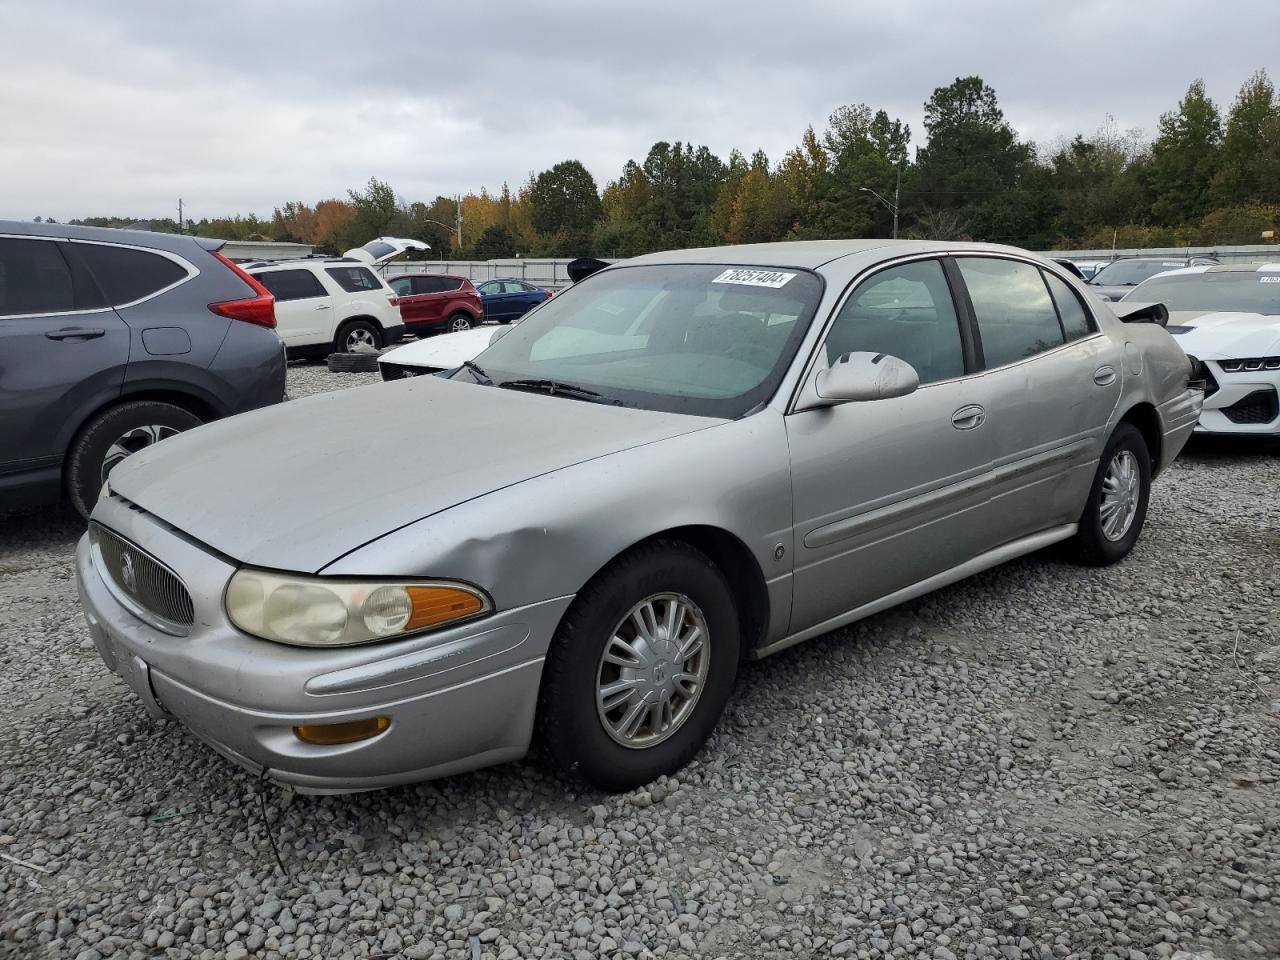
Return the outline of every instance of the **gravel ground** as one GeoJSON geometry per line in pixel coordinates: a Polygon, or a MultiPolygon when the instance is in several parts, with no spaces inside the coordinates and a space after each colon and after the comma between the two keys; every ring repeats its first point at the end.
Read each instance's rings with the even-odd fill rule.
{"type": "MultiPolygon", "coordinates": [[[[1197,443],[1156,487],[1146,531],[1133,557],[1115,569],[1087,571],[1045,554],[1019,561],[744,669],[732,705],[709,747],[680,776],[619,797],[569,791],[531,761],[403,789],[347,797],[290,799],[243,773],[170,724],[154,722],[97,659],[77,610],[70,552],[82,525],[60,512],[0,516],[0,956],[20,957],[382,958],[652,957],[1183,958],[1280,958],[1280,454],[1244,445],[1197,443]]],[[[339,377],[311,364],[290,369],[292,395],[374,380],[377,375],[339,377]]]]}

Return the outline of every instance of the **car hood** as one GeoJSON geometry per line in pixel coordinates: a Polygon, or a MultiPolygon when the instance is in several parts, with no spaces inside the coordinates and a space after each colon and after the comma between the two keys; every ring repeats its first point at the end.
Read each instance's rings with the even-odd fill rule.
{"type": "Polygon", "coordinates": [[[316,572],[344,554],[401,527],[461,503],[548,472],[724,422],[714,419],[625,408],[425,377],[313,396],[219,421],[179,435],[129,457],[109,476],[112,491],[199,541],[242,563],[297,572],[316,572]]]}
{"type": "Polygon", "coordinates": [[[1171,312],[1167,328],[1185,352],[1203,360],[1240,359],[1280,355],[1280,316],[1228,312],[1202,313],[1191,311],[1171,312]]]}
{"type": "Polygon", "coordinates": [[[502,327],[482,326],[463,331],[435,336],[397,347],[380,355],[378,362],[435,369],[452,369],[473,358],[487,348],[496,331],[507,329],[502,327]]]}

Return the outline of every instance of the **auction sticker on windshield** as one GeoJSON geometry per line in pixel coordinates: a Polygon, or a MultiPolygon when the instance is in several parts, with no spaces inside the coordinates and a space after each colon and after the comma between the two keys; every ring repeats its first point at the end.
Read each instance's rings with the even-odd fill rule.
{"type": "Polygon", "coordinates": [[[710,282],[717,283],[725,283],[774,288],[781,288],[797,275],[793,273],[767,270],[732,268],[725,271],[710,282]]]}

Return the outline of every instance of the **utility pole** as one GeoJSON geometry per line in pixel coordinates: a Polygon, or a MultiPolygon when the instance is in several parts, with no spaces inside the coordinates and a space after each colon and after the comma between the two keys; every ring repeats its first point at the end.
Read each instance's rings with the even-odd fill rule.
{"type": "Polygon", "coordinates": [[[462,247],[463,242],[462,237],[462,226],[463,220],[461,206],[461,195],[455,195],[456,224],[457,238],[457,244],[459,251],[462,247]]]}
{"type": "Polygon", "coordinates": [[[180,197],[178,200],[178,233],[183,235],[184,231],[183,206],[183,201],[180,197]]]}
{"type": "Polygon", "coordinates": [[[901,164],[897,169],[897,174],[893,210],[893,219],[892,238],[896,240],[898,237],[898,227],[899,209],[901,178],[901,164]]]}

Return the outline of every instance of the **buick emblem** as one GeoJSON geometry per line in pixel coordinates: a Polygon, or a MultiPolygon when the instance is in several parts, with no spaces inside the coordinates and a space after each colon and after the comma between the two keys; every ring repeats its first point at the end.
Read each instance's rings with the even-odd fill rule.
{"type": "Polygon", "coordinates": [[[136,592],[137,586],[137,573],[134,559],[131,553],[125,552],[121,559],[121,577],[124,587],[131,593],[136,592]]]}

